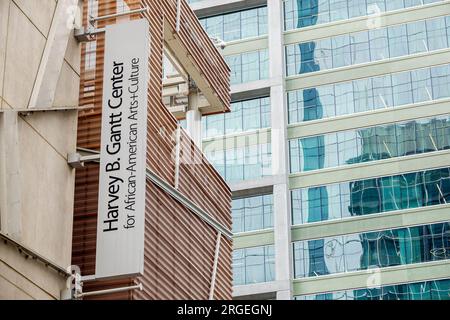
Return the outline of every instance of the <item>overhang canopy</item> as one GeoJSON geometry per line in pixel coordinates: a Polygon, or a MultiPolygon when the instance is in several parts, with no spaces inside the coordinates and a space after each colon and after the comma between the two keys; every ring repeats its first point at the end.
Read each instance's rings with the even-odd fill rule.
{"type": "Polygon", "coordinates": [[[230,111],[230,70],[222,56],[211,40],[203,29],[196,16],[185,0],[179,0],[181,5],[177,6],[177,0],[165,0],[161,3],[165,8],[166,14],[164,18],[164,40],[167,48],[177,60],[179,64],[194,82],[207,102],[202,104],[201,112],[205,115],[226,112],[230,111]]]}

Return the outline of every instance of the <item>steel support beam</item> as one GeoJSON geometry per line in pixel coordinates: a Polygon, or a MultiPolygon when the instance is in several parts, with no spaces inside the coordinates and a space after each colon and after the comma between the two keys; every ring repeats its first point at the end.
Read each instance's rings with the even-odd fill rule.
{"type": "Polygon", "coordinates": [[[211,283],[209,296],[209,300],[214,300],[214,295],[215,287],[217,272],[218,262],[220,253],[221,239],[221,234],[222,233],[218,232],[217,237],[215,251],[214,262],[213,266],[211,283]]]}
{"type": "Polygon", "coordinates": [[[180,124],[177,125],[176,138],[176,148],[175,153],[176,151],[175,160],[175,189],[178,189],[179,185],[180,167],[180,162],[181,142],[181,128],[180,124]]]}
{"type": "Polygon", "coordinates": [[[147,179],[149,180],[166,192],[173,198],[179,202],[187,208],[201,219],[220,233],[227,238],[231,240],[233,235],[232,232],[211,216],[205,211],[198,206],[177,190],[155,174],[151,170],[147,169],[147,179]]]}

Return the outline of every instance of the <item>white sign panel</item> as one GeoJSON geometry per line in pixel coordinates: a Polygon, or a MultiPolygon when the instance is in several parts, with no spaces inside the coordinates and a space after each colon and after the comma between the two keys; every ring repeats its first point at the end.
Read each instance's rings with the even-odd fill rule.
{"type": "Polygon", "coordinates": [[[106,27],[106,36],[104,66],[101,148],[98,221],[97,225],[96,278],[105,278],[143,273],[146,169],[147,102],[149,35],[149,26],[147,20],[138,20],[106,27]]]}

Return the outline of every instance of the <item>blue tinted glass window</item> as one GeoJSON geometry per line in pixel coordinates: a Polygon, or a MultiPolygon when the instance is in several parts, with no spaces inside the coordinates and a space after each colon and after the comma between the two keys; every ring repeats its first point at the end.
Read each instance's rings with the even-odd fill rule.
{"type": "Polygon", "coordinates": [[[450,222],[436,224],[356,234],[352,234],[321,239],[295,242],[293,246],[294,256],[294,278],[310,277],[378,268],[450,259],[450,255],[447,250],[450,245],[450,222]]]}
{"type": "Polygon", "coordinates": [[[262,247],[258,247],[233,250],[233,260],[232,264],[233,274],[233,285],[241,285],[265,282],[274,281],[274,250],[273,246],[266,246],[262,247]]]}
{"type": "MultiPolygon", "coordinates": [[[[243,121],[244,123],[243,114],[243,103],[241,102],[237,102],[232,104],[231,109],[232,107],[232,112],[225,114],[224,124],[225,126],[225,134],[230,134],[240,132],[244,131],[243,130],[243,121]]],[[[214,136],[209,136],[212,137],[214,136]]]]}
{"type": "Polygon", "coordinates": [[[409,53],[411,54],[428,51],[427,41],[426,26],[425,21],[420,21],[416,22],[407,24],[407,32],[409,49],[409,53]]]}
{"type": "Polygon", "coordinates": [[[343,35],[334,37],[332,38],[333,62],[333,68],[336,68],[349,65],[351,64],[351,56],[350,37],[347,33],[347,35],[343,35]]]}
{"type": "Polygon", "coordinates": [[[243,36],[241,37],[244,38],[253,37],[258,35],[258,11],[256,10],[247,10],[249,11],[245,11],[241,12],[241,27],[243,36]]]}
{"type": "Polygon", "coordinates": [[[439,18],[435,19],[426,21],[427,34],[428,46],[428,50],[435,50],[442,49],[448,47],[448,40],[447,36],[445,18],[439,18]]]}
{"type": "Polygon", "coordinates": [[[369,37],[368,32],[362,32],[354,33],[350,34],[351,61],[350,64],[355,64],[364,63],[370,61],[369,41],[369,37]]]}
{"type": "Polygon", "coordinates": [[[411,76],[409,72],[403,72],[405,73],[400,73],[392,75],[393,95],[393,100],[395,105],[403,105],[413,103],[412,85],[411,80],[412,82],[411,76]]]}
{"type": "Polygon", "coordinates": [[[225,59],[231,70],[231,74],[230,83],[233,84],[237,84],[242,83],[242,59],[241,55],[237,55],[233,56],[229,56],[225,57],[225,59]]]}
{"type": "Polygon", "coordinates": [[[234,182],[246,179],[257,179],[271,175],[271,143],[264,144],[250,145],[243,147],[237,147],[223,150],[224,146],[216,147],[219,149],[214,149],[214,140],[212,145],[206,144],[204,147],[204,152],[207,158],[211,163],[224,178],[228,182],[234,182]]]}
{"type": "Polygon", "coordinates": [[[425,69],[416,70],[411,72],[412,89],[413,95],[413,102],[416,103],[432,100],[433,99],[432,94],[432,89],[431,72],[429,68],[425,69]]]}
{"type": "Polygon", "coordinates": [[[223,16],[218,16],[214,17],[210,17],[206,23],[206,30],[209,35],[213,37],[217,37],[222,38],[223,33],[224,31],[223,26],[224,28],[224,21],[223,16]]]}
{"type": "Polygon", "coordinates": [[[333,21],[348,19],[349,15],[348,14],[348,7],[347,0],[329,0],[330,8],[330,20],[333,21]]]}
{"type": "MultiPolygon", "coordinates": [[[[300,50],[299,49],[300,57],[300,69],[299,73],[307,73],[316,71],[321,70],[319,65],[315,64],[315,56],[314,58],[316,43],[314,42],[303,43],[298,45],[300,50]]],[[[294,66],[293,71],[297,73],[297,66],[299,65],[297,57],[296,51],[293,51],[294,55],[294,66]]]]}
{"type": "Polygon", "coordinates": [[[253,52],[249,53],[245,53],[241,55],[242,59],[242,81],[243,83],[248,82],[255,81],[260,79],[260,68],[259,53],[257,52],[253,52]]]}
{"type": "Polygon", "coordinates": [[[383,286],[379,288],[365,288],[352,290],[331,292],[305,296],[298,296],[294,298],[297,300],[450,300],[450,279],[440,280],[394,285],[383,286]]]}
{"type": "Polygon", "coordinates": [[[381,29],[377,29],[369,30],[368,35],[369,35],[370,51],[371,61],[383,60],[390,56],[389,51],[389,45],[387,28],[383,28],[381,29]]]}
{"type": "Polygon", "coordinates": [[[226,178],[227,181],[235,181],[244,179],[244,148],[236,148],[234,149],[229,149],[225,150],[225,156],[226,162],[225,166],[226,178]]]}
{"type": "MultiPolygon", "coordinates": [[[[355,112],[354,109],[354,104],[353,87],[351,82],[349,83],[343,83],[334,85],[335,99],[336,111],[336,115],[350,114],[355,112]]],[[[332,113],[331,115],[327,115],[327,117],[334,115],[332,113]]]]}
{"type": "Polygon", "coordinates": [[[374,109],[373,108],[373,95],[369,93],[372,91],[372,79],[361,79],[353,81],[354,100],[355,106],[355,112],[362,112],[374,109]]]}
{"type": "Polygon", "coordinates": [[[385,75],[377,77],[355,80],[334,85],[327,85],[288,92],[289,123],[293,123],[314,120],[331,117],[338,115],[345,115],[379,109],[401,106],[412,103],[418,103],[450,97],[450,70],[448,65],[419,69],[406,72],[385,75]]]}
{"type": "Polygon", "coordinates": [[[240,17],[240,13],[233,13],[224,16],[224,31],[223,40],[227,42],[227,41],[231,41],[240,39],[241,38],[240,17]]]}
{"type": "Polygon", "coordinates": [[[243,110],[243,120],[244,126],[243,130],[246,131],[261,128],[261,108],[260,101],[258,100],[249,100],[243,102],[244,107],[243,110]]]}
{"type": "Polygon", "coordinates": [[[224,114],[207,116],[202,119],[203,127],[203,137],[208,138],[243,132],[251,130],[266,128],[270,127],[271,120],[270,99],[269,97],[233,102],[231,105],[231,112],[224,114]]]}
{"type": "Polygon", "coordinates": [[[321,40],[316,43],[316,47],[314,53],[314,59],[316,63],[319,70],[325,70],[330,69],[333,67],[332,60],[332,44],[331,46],[332,41],[329,39],[325,39],[321,40]]]}
{"type": "Polygon", "coordinates": [[[262,7],[258,9],[258,19],[259,23],[258,24],[258,35],[264,35],[268,33],[268,24],[267,7],[262,7]]]}
{"type": "Polygon", "coordinates": [[[373,78],[372,84],[373,88],[373,99],[374,109],[381,109],[391,107],[395,105],[393,101],[393,87],[390,74],[386,76],[382,76],[373,78]]]}
{"type": "Polygon", "coordinates": [[[210,36],[219,38],[227,42],[229,41],[233,41],[267,34],[267,7],[261,7],[215,16],[199,19],[202,25],[210,36]]]}
{"type": "Polygon", "coordinates": [[[391,0],[386,2],[386,10],[390,11],[393,10],[401,9],[406,7],[405,5],[405,1],[403,0],[391,0]]]}
{"type": "Polygon", "coordinates": [[[441,0],[352,0],[284,0],[284,14],[285,30],[307,27],[321,24],[333,21],[339,21],[362,16],[378,14],[388,11],[396,10],[416,6],[443,1],[441,0]]]}
{"type": "Polygon", "coordinates": [[[271,126],[271,111],[270,98],[266,98],[268,97],[260,99],[260,108],[261,124],[261,128],[267,128],[271,126]]]}
{"type": "Polygon", "coordinates": [[[285,46],[287,64],[286,69],[287,76],[324,70],[392,58],[447,48],[449,44],[448,40],[449,36],[448,32],[449,26],[448,16],[444,18],[438,18],[375,29],[349,34],[345,34],[319,40],[285,46]]]}
{"type": "Polygon", "coordinates": [[[324,139],[321,135],[317,137],[306,138],[301,140],[301,152],[303,163],[303,167],[305,171],[312,170],[320,169],[324,167],[325,152],[324,139]]]}
{"type": "Polygon", "coordinates": [[[442,119],[438,119],[436,122],[436,137],[434,143],[438,150],[445,150],[450,148],[450,123],[442,119]]]}
{"type": "Polygon", "coordinates": [[[367,13],[367,8],[366,1],[356,0],[348,0],[347,2],[349,14],[349,18],[352,18],[366,15],[367,13]]]}
{"type": "Polygon", "coordinates": [[[245,258],[246,262],[246,269],[245,275],[246,283],[259,283],[265,281],[265,256],[264,247],[258,247],[256,248],[251,248],[245,249],[246,254],[245,258]]]}
{"type": "Polygon", "coordinates": [[[233,230],[234,233],[245,232],[264,229],[273,227],[273,195],[260,195],[251,197],[239,199],[234,199],[232,202],[233,230]]]}
{"type": "Polygon", "coordinates": [[[225,56],[225,59],[229,66],[231,70],[231,84],[239,84],[268,78],[269,74],[269,63],[268,54],[267,50],[260,50],[262,51],[249,52],[231,56],[225,56]]]}
{"type": "Polygon", "coordinates": [[[449,96],[450,88],[450,65],[446,65],[444,66],[440,66],[431,68],[432,85],[433,93],[433,98],[436,99],[444,98],[449,96]]]}
{"type": "Polygon", "coordinates": [[[440,117],[420,119],[374,127],[346,131],[318,136],[290,140],[290,154],[291,172],[307,171],[365,162],[442,150],[448,148],[446,140],[443,136],[447,129],[441,129],[437,136],[436,122],[441,128],[445,122],[445,128],[449,120],[448,116],[438,116],[440,117]],[[439,141],[445,141],[442,145],[439,141]]]}
{"type": "Polygon", "coordinates": [[[390,57],[397,57],[406,55],[410,52],[408,51],[407,30],[407,25],[399,25],[397,26],[388,27],[388,37],[389,43],[390,57]]]}

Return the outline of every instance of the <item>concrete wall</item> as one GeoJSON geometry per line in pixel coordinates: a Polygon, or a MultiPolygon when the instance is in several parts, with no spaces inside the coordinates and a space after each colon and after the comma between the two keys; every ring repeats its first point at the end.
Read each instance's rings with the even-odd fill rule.
{"type": "MultiPolygon", "coordinates": [[[[67,24],[67,7],[78,1],[74,0],[0,0],[0,232],[58,266],[65,269],[70,265],[73,215],[74,171],[67,164],[67,154],[76,150],[77,113],[74,109],[78,104],[80,73],[80,48],[67,24]],[[18,111],[34,111],[26,114],[18,111]]],[[[0,248],[0,299],[19,298],[58,299],[66,279],[35,260],[27,260],[11,245],[1,243],[0,248]]]]}

